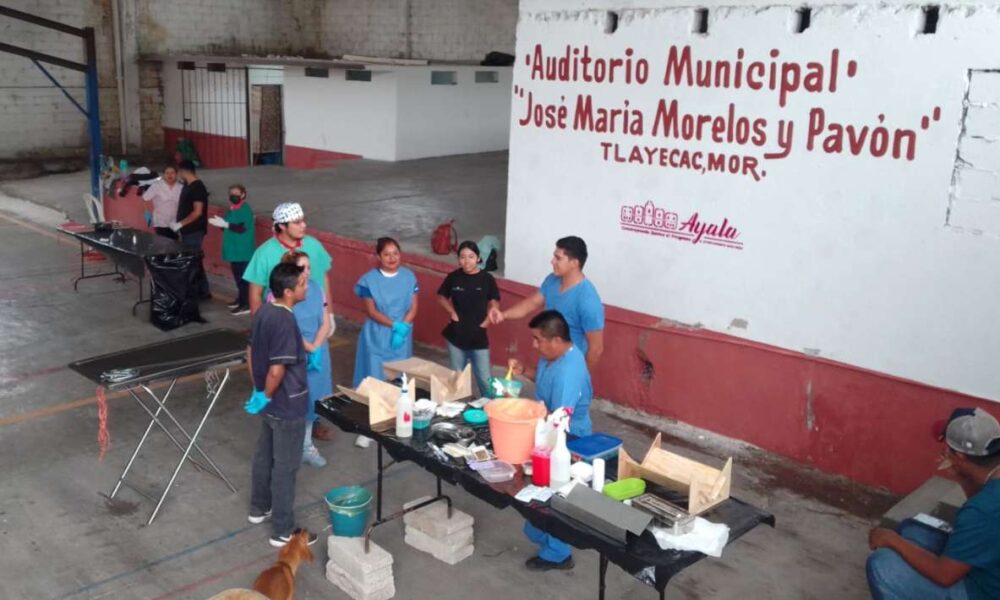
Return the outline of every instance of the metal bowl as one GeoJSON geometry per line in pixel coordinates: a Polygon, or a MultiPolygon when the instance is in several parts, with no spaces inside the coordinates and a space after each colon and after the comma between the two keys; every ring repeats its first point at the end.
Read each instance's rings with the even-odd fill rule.
{"type": "Polygon", "coordinates": [[[458,443],[462,445],[468,445],[474,440],[476,436],[475,432],[472,428],[447,422],[441,422],[432,425],[431,428],[432,435],[437,438],[450,442],[458,443]]]}

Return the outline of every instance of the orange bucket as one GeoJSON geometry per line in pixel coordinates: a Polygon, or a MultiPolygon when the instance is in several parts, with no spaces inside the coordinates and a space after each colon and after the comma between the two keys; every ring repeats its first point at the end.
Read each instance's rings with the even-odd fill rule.
{"type": "Polygon", "coordinates": [[[534,437],[537,420],[546,416],[547,410],[543,402],[517,398],[506,398],[491,401],[483,408],[487,414],[494,453],[499,459],[514,465],[522,464],[529,459],[534,446],[534,437]]]}

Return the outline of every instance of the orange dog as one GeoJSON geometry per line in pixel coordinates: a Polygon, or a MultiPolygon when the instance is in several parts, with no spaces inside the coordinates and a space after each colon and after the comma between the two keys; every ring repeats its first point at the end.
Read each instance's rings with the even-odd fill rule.
{"type": "Polygon", "coordinates": [[[279,552],[278,559],[273,566],[262,572],[256,579],[253,586],[254,590],[266,596],[271,600],[294,600],[295,574],[302,561],[312,562],[314,557],[308,545],[309,533],[302,529],[291,537],[292,538],[279,552]]]}

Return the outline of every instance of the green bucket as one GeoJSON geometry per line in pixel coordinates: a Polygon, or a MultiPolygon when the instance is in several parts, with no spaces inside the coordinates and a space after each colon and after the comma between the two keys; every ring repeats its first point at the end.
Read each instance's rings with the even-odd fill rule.
{"type": "Polygon", "coordinates": [[[370,492],[361,486],[345,486],[332,489],[325,496],[334,535],[342,537],[361,537],[364,533],[367,525],[372,497],[370,492]]]}

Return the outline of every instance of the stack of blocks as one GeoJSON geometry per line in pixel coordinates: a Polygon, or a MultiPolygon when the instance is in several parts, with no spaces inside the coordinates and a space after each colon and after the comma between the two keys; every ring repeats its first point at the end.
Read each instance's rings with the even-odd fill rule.
{"type": "MultiPolygon", "coordinates": [[[[404,515],[405,531],[405,542],[416,549],[425,552],[450,565],[454,565],[472,555],[474,551],[473,517],[454,508],[451,519],[448,518],[447,505],[445,501],[439,501],[404,515]]],[[[427,501],[431,497],[423,497],[404,505],[407,507],[427,501]]]]}
{"type": "Polygon", "coordinates": [[[331,536],[328,539],[328,552],[329,560],[326,571],[327,579],[355,600],[387,600],[393,597],[395,593],[392,564],[393,560],[392,555],[374,543],[370,542],[370,552],[366,554],[364,548],[364,537],[355,538],[331,536]]]}

